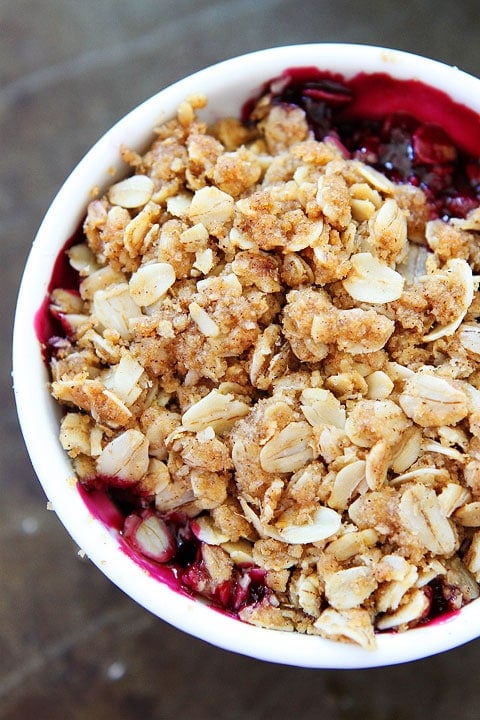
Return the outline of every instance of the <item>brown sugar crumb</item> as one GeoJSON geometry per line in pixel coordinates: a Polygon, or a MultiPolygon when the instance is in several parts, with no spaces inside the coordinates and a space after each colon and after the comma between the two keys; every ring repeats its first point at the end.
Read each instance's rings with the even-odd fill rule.
{"type": "Polygon", "coordinates": [[[462,220],[430,220],[423,190],[394,184],[368,165],[346,158],[334,143],[315,141],[302,109],[264,102],[256,107],[256,126],[223,117],[211,128],[197,117],[206,100],[198,95],[181,104],[177,117],[156,128],[156,138],[143,156],[124,147],[121,155],[134,172],[87,206],[83,243],[69,250],[70,262],[80,275],[79,297],[58,287],[51,295],[51,310],[69,328],[51,358],[51,393],[66,409],[59,436],[81,482],[126,488],[163,519],[183,517],[199,543],[198,565],[188,574],[188,586],[211,599],[229,598],[241,620],[263,627],[313,634],[374,648],[376,630],[407,630],[427,617],[431,600],[430,583],[446,583],[460,605],[479,595],[480,565],[480,347],[478,277],[480,254],[478,209],[462,220]]]}

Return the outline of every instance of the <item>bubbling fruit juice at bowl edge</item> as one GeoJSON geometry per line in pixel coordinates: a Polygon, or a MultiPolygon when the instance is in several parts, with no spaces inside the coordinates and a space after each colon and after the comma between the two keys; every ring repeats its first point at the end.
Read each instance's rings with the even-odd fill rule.
{"type": "Polygon", "coordinates": [[[480,214],[480,119],[475,113],[421,82],[362,73],[350,79],[312,68],[292,68],[271,81],[244,107],[240,118],[221,118],[210,128],[196,116],[206,101],[201,95],[184,100],[175,118],[156,128],[157,138],[143,156],[125,147],[121,156],[133,167],[132,175],[89,204],[84,224],[59,255],[44,306],[37,312],[37,332],[50,373],[52,394],[65,408],[59,439],[72,459],[80,493],[92,513],[118,534],[119,545],[151,574],[182,592],[205,597],[213,606],[256,626],[314,634],[374,649],[376,632],[404,630],[451,614],[480,595],[480,455],[478,287],[480,214]]]}

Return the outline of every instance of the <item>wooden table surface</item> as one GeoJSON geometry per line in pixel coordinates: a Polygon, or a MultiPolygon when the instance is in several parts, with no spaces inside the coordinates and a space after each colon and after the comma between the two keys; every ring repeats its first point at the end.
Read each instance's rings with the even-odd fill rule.
{"type": "Polygon", "coordinates": [[[333,720],[418,720],[426,718],[477,720],[480,716],[480,685],[477,679],[480,641],[436,657],[400,667],[352,672],[304,670],[260,662],[222,651],[187,636],[151,616],[108,582],[77,550],[53,513],[47,511],[45,498],[31,468],[18,427],[11,388],[10,340],[16,293],[26,255],[43,214],[67,174],[98,137],[126,111],[167,84],[215,61],[267,46],[315,41],[346,41],[376,44],[414,51],[480,74],[477,3],[458,0],[415,1],[297,0],[2,0],[0,7],[0,211],[1,364],[0,629],[0,718],[11,720],[166,720],[182,718],[189,720],[283,720],[291,717],[333,720]]]}

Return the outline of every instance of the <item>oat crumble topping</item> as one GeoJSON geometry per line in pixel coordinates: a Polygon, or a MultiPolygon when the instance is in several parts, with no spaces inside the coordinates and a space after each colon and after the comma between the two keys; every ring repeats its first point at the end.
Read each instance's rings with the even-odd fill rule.
{"type": "Polygon", "coordinates": [[[235,578],[238,585],[257,582],[266,586],[254,601],[237,600],[236,609],[241,620],[263,627],[308,633],[374,648],[376,630],[405,630],[429,615],[433,583],[439,581],[456,608],[479,596],[480,569],[480,302],[478,294],[480,211],[474,208],[465,219],[429,220],[422,190],[396,184],[362,161],[347,159],[337,143],[314,140],[302,109],[279,105],[264,108],[254,129],[230,117],[210,128],[197,117],[206,99],[198,95],[182,103],[175,118],[157,128],[155,141],[143,156],[125,148],[122,154],[135,173],[89,204],[84,226],[85,242],[69,248],[69,258],[80,277],[79,294],[59,288],[51,293],[51,310],[69,330],[50,358],[52,395],[66,407],[59,436],[81,483],[128,489],[140,499],[123,532],[137,550],[162,563],[175,559],[168,522],[173,513],[189,522],[200,547],[202,574],[186,573],[190,588],[214,598],[235,578]],[[241,575],[241,568],[253,568],[257,573],[241,575]]]}

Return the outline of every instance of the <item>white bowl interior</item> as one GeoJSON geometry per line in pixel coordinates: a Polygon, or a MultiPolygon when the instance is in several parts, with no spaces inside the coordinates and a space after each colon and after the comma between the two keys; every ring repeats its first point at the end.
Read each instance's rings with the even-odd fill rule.
{"type": "Polygon", "coordinates": [[[22,432],[35,471],[54,510],[73,539],[106,576],[142,606],[177,628],[220,647],[263,660],[302,667],[323,668],[357,668],[389,665],[417,659],[455,647],[480,635],[480,600],[476,600],[451,618],[403,633],[378,635],[378,649],[370,652],[348,644],[336,643],[317,637],[257,628],[240,622],[210,608],[202,602],[178,593],[152,577],[121,550],[115,534],[90,514],[75,486],[69,461],[57,440],[60,410],[47,391],[48,378],[34,328],[34,318],[45,297],[55,259],[67,240],[76,230],[85,212],[92,188],[104,187],[113,181],[108,169],[115,166],[122,175],[119,147],[124,144],[136,149],[145,147],[157,122],[172,116],[180,102],[193,93],[202,92],[208,96],[207,116],[212,117],[238,114],[243,103],[258,91],[264,82],[295,66],[315,66],[351,77],[358,72],[384,72],[398,79],[417,79],[445,91],[455,100],[480,113],[480,80],[440,63],[403,52],[368,46],[329,44],[306,44],[265,50],[232,59],[201,71],[161,91],[128,114],[100,139],[69,176],[50,207],[34,241],[25,269],[18,298],[13,341],[13,368],[14,390],[22,432]]]}

